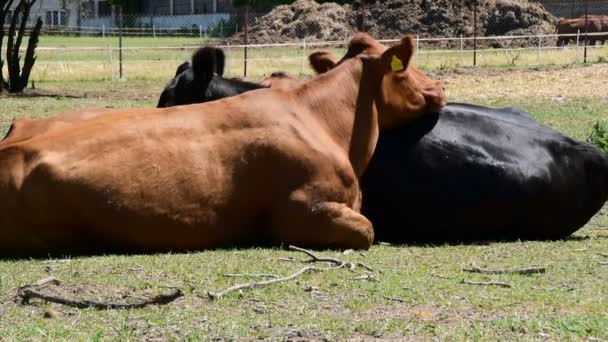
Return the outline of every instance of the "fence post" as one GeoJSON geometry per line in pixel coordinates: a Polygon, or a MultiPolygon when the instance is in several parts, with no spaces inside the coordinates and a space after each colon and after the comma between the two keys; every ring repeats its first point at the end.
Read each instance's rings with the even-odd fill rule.
{"type": "Polygon", "coordinates": [[[122,31],[123,25],[123,17],[122,6],[119,6],[119,80],[123,80],[123,56],[122,51],[123,45],[122,47],[123,29],[122,31]]]}
{"type": "Polygon", "coordinates": [[[577,30],[576,42],[575,53],[575,63],[578,64],[579,62],[579,46],[580,34],[580,30],[581,29],[577,30]]]}
{"type": "Polygon", "coordinates": [[[247,77],[247,69],[248,49],[248,23],[249,9],[249,5],[246,5],[245,8],[244,23],[243,27],[244,31],[244,38],[245,42],[244,47],[244,77],[247,77]]]}
{"type": "Polygon", "coordinates": [[[203,36],[203,32],[202,25],[199,25],[199,36],[201,40],[203,36]]]}
{"type": "Polygon", "coordinates": [[[417,35],[416,38],[416,49],[415,62],[416,66],[419,66],[419,35],[417,35]]]}
{"type": "Polygon", "coordinates": [[[538,41],[537,58],[537,65],[540,65],[540,57],[541,49],[542,37],[540,33],[538,36],[538,41]]]}
{"type": "Polygon", "coordinates": [[[105,38],[105,24],[102,24],[102,38],[105,38]]]}
{"type": "Polygon", "coordinates": [[[460,66],[463,67],[464,65],[464,43],[463,36],[461,33],[460,38],[460,66]]]}
{"type": "Polygon", "coordinates": [[[587,48],[589,39],[588,34],[588,11],[587,0],[585,0],[584,5],[585,3],[585,30],[584,49],[584,59],[583,63],[586,64],[587,62],[587,48]]]}
{"type": "Polygon", "coordinates": [[[154,38],[156,38],[156,34],[155,25],[152,25],[153,35],[154,38]]]}
{"type": "Polygon", "coordinates": [[[473,65],[476,66],[477,64],[477,16],[477,0],[475,0],[474,3],[474,39],[473,43],[474,47],[473,46],[474,51],[473,58],[473,65]]]}
{"type": "Polygon", "coordinates": [[[304,73],[305,66],[306,54],[306,40],[304,37],[303,41],[302,56],[301,71],[301,75],[305,74],[304,73]]]}
{"type": "Polygon", "coordinates": [[[111,76],[111,80],[114,81],[114,71],[113,56],[113,52],[112,45],[111,43],[108,45],[109,49],[109,57],[111,76]]]}

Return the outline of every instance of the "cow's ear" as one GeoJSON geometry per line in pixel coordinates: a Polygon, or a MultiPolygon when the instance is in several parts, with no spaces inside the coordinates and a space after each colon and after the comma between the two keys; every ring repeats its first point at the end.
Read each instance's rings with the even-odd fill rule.
{"type": "Polygon", "coordinates": [[[187,61],[186,61],[179,66],[178,67],[176,71],[175,76],[176,77],[182,73],[189,68],[190,68],[190,63],[187,61]]]}
{"type": "Polygon", "coordinates": [[[203,47],[194,52],[192,59],[192,67],[194,75],[194,79],[200,82],[209,83],[213,77],[216,70],[216,60],[217,58],[216,49],[212,47],[203,47]]]}
{"type": "Polygon", "coordinates": [[[381,62],[383,66],[385,73],[392,72],[398,73],[399,72],[404,72],[407,68],[410,62],[415,49],[414,39],[410,36],[405,36],[399,44],[390,48],[383,53],[381,57],[381,62]]]}
{"type": "Polygon", "coordinates": [[[320,74],[325,73],[335,67],[338,62],[337,58],[331,53],[327,51],[318,51],[313,53],[309,56],[309,60],[310,64],[314,71],[320,74]]]}
{"type": "Polygon", "coordinates": [[[224,76],[225,63],[226,57],[222,49],[217,48],[215,49],[216,55],[216,68],[215,72],[220,76],[224,76]]]}

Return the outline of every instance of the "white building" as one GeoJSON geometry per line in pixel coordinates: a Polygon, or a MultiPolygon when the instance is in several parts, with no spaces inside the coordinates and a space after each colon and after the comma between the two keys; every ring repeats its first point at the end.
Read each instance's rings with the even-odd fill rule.
{"type": "MultiPolygon", "coordinates": [[[[222,20],[228,21],[233,10],[232,0],[140,0],[141,13],[127,15],[124,22],[125,26],[136,27],[179,28],[195,26],[205,28],[215,25],[222,20]]],[[[103,27],[110,28],[117,26],[117,9],[107,0],[38,0],[32,9],[30,19],[31,21],[40,16],[43,20],[45,27],[74,27],[99,28],[103,27]]]]}

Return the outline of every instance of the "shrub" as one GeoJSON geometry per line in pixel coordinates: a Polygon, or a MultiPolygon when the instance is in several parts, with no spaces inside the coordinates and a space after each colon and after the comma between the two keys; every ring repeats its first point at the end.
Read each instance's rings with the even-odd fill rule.
{"type": "Polygon", "coordinates": [[[608,153],[608,122],[599,121],[594,123],[588,136],[587,141],[588,142],[594,145],[604,152],[604,153],[608,153]]]}

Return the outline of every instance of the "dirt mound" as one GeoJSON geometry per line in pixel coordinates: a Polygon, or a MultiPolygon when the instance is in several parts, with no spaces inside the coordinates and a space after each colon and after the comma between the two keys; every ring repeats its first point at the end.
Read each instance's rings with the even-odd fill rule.
{"type": "Polygon", "coordinates": [[[356,30],[351,21],[353,17],[353,12],[350,6],[343,6],[333,3],[320,4],[312,0],[298,0],[290,5],[282,5],[277,7],[269,13],[261,17],[255,19],[255,23],[249,27],[249,40],[253,43],[278,43],[304,39],[317,41],[338,40],[348,39],[356,30]]]}
{"type": "MultiPolygon", "coordinates": [[[[378,39],[392,39],[400,37],[406,33],[413,33],[423,37],[445,37],[472,36],[474,31],[473,21],[474,13],[473,1],[429,0],[367,0],[364,17],[365,30],[378,39]]],[[[290,5],[279,6],[269,13],[256,19],[249,29],[250,35],[248,40],[252,43],[275,43],[302,40],[314,41],[347,40],[357,29],[357,23],[361,12],[358,4],[342,6],[332,2],[320,4],[312,0],[298,0],[290,5]]],[[[538,3],[525,0],[480,0],[478,6],[478,36],[536,34],[553,32],[555,18],[538,3]]],[[[234,38],[242,39],[242,34],[234,38]]],[[[487,44],[503,44],[495,42],[487,44]]]]}

